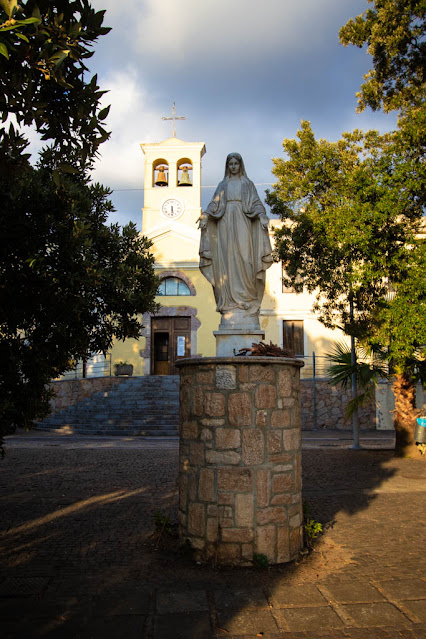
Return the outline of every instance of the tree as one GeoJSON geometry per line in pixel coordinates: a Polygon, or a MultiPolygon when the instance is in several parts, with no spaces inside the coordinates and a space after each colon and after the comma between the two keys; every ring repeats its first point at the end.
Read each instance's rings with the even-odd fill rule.
{"type": "Polygon", "coordinates": [[[27,0],[18,6],[16,0],[0,0],[0,110],[3,115],[3,123],[12,113],[19,124],[34,125],[43,140],[52,140],[59,153],[65,158],[74,150],[78,152],[75,159],[79,168],[86,169],[86,161],[92,159],[100,146],[109,136],[102,123],[110,108],[100,109],[99,102],[104,92],[99,90],[96,74],[87,82],[84,74],[88,71],[85,61],[93,55],[92,46],[99,37],[108,33],[110,29],[102,26],[105,11],[94,11],[87,0],[27,0]]]}
{"type": "Polygon", "coordinates": [[[400,281],[394,283],[394,296],[390,303],[383,308],[378,319],[376,332],[372,338],[387,345],[393,380],[393,388],[395,399],[394,423],[396,432],[396,451],[399,456],[416,456],[417,451],[413,435],[415,420],[419,413],[416,409],[416,382],[426,382],[426,361],[425,357],[426,337],[426,248],[424,242],[420,239],[409,247],[405,273],[401,276],[400,281]]]}
{"type": "Polygon", "coordinates": [[[86,0],[45,0],[24,2],[19,17],[15,0],[0,0],[0,103],[4,121],[13,114],[19,124],[32,124],[45,140],[53,144],[43,149],[36,167],[31,166],[25,138],[12,123],[0,131],[0,187],[3,198],[0,250],[0,358],[2,365],[0,384],[0,436],[19,426],[27,426],[47,413],[49,396],[48,382],[70,368],[77,359],[87,359],[92,352],[106,352],[114,340],[140,336],[142,313],[156,310],[155,298],[158,282],[153,271],[153,256],[149,253],[150,241],[139,235],[133,223],[121,228],[106,223],[108,213],[113,210],[108,189],[90,182],[90,172],[99,147],[109,136],[102,124],[109,109],[100,109],[99,102],[101,95],[95,77],[86,82],[84,60],[92,55],[91,47],[96,38],[108,32],[102,25],[104,12],[94,12],[86,0]]]}
{"type": "Polygon", "coordinates": [[[365,82],[361,86],[361,90],[358,94],[358,110],[362,111],[368,106],[375,110],[383,108],[385,112],[396,110],[405,111],[414,107],[419,107],[424,103],[425,61],[426,52],[425,31],[425,0],[367,0],[374,6],[355,18],[351,19],[340,30],[339,34],[341,43],[346,46],[350,44],[360,47],[367,45],[367,52],[372,56],[373,68],[364,77],[365,82]]]}
{"type": "MultiPolygon", "coordinates": [[[[374,8],[351,20],[340,30],[340,39],[343,45],[351,44],[361,47],[367,44],[367,51],[372,55],[373,69],[364,77],[365,81],[358,96],[358,110],[362,111],[368,106],[375,110],[382,108],[385,112],[398,110],[398,129],[395,135],[398,160],[392,174],[399,184],[399,190],[408,204],[412,203],[424,212],[425,202],[425,154],[426,138],[425,82],[426,26],[425,0],[368,0],[374,8]]],[[[416,246],[409,256],[409,267],[395,285],[396,297],[384,314],[381,338],[388,342],[395,368],[396,380],[394,386],[396,409],[394,421],[397,435],[396,449],[401,455],[413,453],[414,401],[415,397],[414,382],[419,377],[424,380],[425,306],[424,272],[418,266],[424,266],[424,248],[416,246]]]]}
{"type": "Polygon", "coordinates": [[[426,380],[425,346],[426,342],[426,284],[424,275],[426,267],[425,245],[419,243],[411,248],[412,253],[408,270],[404,279],[395,285],[395,290],[391,292],[389,303],[383,306],[376,319],[375,329],[357,350],[357,356],[355,366],[351,360],[351,353],[346,344],[337,343],[329,356],[331,363],[327,373],[331,383],[348,386],[353,374],[357,379],[358,395],[348,403],[347,417],[351,416],[358,406],[371,399],[373,386],[385,378],[392,380],[395,399],[394,423],[396,434],[396,444],[395,448],[397,456],[414,457],[419,455],[413,436],[413,418],[421,413],[416,408],[415,383],[426,380]]]}
{"type": "Polygon", "coordinates": [[[276,233],[277,240],[276,257],[282,261],[288,275],[288,284],[300,292],[304,287],[317,294],[314,308],[319,314],[320,320],[328,327],[339,327],[347,333],[359,336],[365,334],[372,322],[371,311],[382,299],[387,289],[386,278],[396,279],[406,252],[404,247],[407,241],[412,241],[420,211],[419,205],[407,204],[408,197],[396,197],[397,185],[393,192],[386,172],[395,161],[393,154],[394,139],[392,135],[381,136],[373,131],[365,134],[361,131],[345,133],[337,143],[316,139],[309,123],[304,121],[298,133],[298,140],[283,140],[283,148],[289,159],[275,159],[273,171],[278,181],[273,191],[268,194],[268,201],[274,213],[279,214],[285,222],[276,233]],[[350,317],[350,299],[354,304],[354,317],[350,317]]]}
{"type": "Polygon", "coordinates": [[[357,395],[348,402],[345,418],[351,417],[358,408],[373,399],[373,391],[380,381],[388,377],[389,372],[388,361],[388,352],[376,344],[368,344],[357,347],[355,363],[353,363],[352,353],[345,342],[338,342],[333,345],[332,351],[328,355],[329,365],[327,369],[327,376],[331,385],[335,386],[339,384],[346,390],[351,383],[354,374],[356,378],[357,395]]]}
{"type": "MultiPolygon", "coordinates": [[[[338,142],[316,141],[309,123],[303,122],[297,140],[284,140],[283,146],[288,158],[274,160],[274,173],[279,180],[267,199],[274,213],[279,213],[285,224],[277,231],[276,258],[282,260],[288,275],[288,281],[297,291],[305,287],[316,294],[315,310],[319,313],[319,319],[327,326],[341,328],[345,333],[364,341],[378,336],[385,345],[392,340],[393,322],[392,309],[396,308],[396,298],[391,304],[385,299],[390,283],[398,291],[406,290],[408,273],[421,273],[421,254],[419,236],[424,200],[416,179],[419,175],[416,155],[406,141],[406,135],[400,131],[382,136],[373,131],[345,133],[338,142]]],[[[408,366],[408,360],[418,348],[420,335],[413,329],[407,337],[401,366],[408,366]]],[[[407,306],[404,313],[418,313],[426,324],[424,301],[419,287],[419,304],[414,308],[407,306]]],[[[414,429],[412,412],[410,432],[414,429]]],[[[408,437],[400,437],[397,443],[401,442],[408,437]]]]}
{"type": "Polygon", "coordinates": [[[131,224],[121,230],[117,225],[109,226],[105,224],[111,205],[107,198],[110,192],[98,184],[90,185],[79,176],[64,177],[59,190],[52,180],[51,154],[47,152],[41,156],[38,169],[29,169],[8,185],[8,178],[0,175],[0,189],[9,197],[2,216],[4,232],[0,246],[0,284],[2,381],[0,387],[1,418],[4,430],[13,425],[25,425],[38,414],[43,414],[49,395],[45,387],[49,381],[71,367],[76,359],[89,357],[92,352],[108,351],[114,338],[139,337],[142,327],[140,313],[155,309],[154,300],[158,283],[152,274],[153,258],[148,251],[150,244],[131,224]]]}
{"type": "MultiPolygon", "coordinates": [[[[422,243],[422,221],[425,204],[425,148],[426,116],[424,106],[425,0],[369,0],[372,8],[348,22],[340,31],[340,41],[345,45],[366,46],[373,63],[358,96],[358,112],[367,108],[398,111],[398,129],[382,137],[373,131],[345,133],[338,143],[316,141],[308,124],[303,122],[299,141],[285,140],[283,144],[290,160],[276,160],[274,172],[280,180],[269,198],[274,211],[280,213],[286,224],[277,239],[277,256],[285,261],[292,285],[319,291],[316,304],[321,319],[327,326],[337,326],[366,344],[379,342],[387,348],[393,365],[395,402],[396,453],[402,455],[416,453],[413,438],[416,412],[414,406],[416,378],[424,377],[424,354],[426,317],[424,279],[424,247],[422,243]],[[391,301],[385,295],[390,285],[395,294],[391,301]]],[[[346,355],[346,373],[355,371],[353,360],[349,367],[346,355]]]]}

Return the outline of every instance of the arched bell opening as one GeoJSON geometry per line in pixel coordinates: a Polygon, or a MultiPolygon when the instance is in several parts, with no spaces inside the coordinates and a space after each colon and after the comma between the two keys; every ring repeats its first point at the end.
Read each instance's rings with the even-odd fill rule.
{"type": "Polygon", "coordinates": [[[159,187],[157,188],[167,187],[169,183],[169,165],[167,161],[163,158],[159,158],[153,162],[153,187],[159,187]]]}
{"type": "Polygon", "coordinates": [[[189,187],[193,186],[193,166],[191,160],[188,158],[183,158],[177,161],[177,187],[189,187]]]}

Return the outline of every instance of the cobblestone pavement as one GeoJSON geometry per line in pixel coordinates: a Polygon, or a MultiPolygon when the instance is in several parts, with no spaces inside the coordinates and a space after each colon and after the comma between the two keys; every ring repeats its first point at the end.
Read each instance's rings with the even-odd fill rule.
{"type": "Polygon", "coordinates": [[[157,549],[153,536],[155,511],[160,510],[174,521],[176,514],[177,441],[110,441],[35,436],[8,438],[8,454],[0,464],[0,637],[5,638],[49,638],[202,639],[262,637],[266,639],[385,639],[403,637],[418,639],[426,637],[426,560],[424,546],[426,519],[426,465],[423,461],[394,459],[384,434],[363,443],[378,450],[349,450],[350,440],[329,435],[329,441],[310,433],[303,450],[303,491],[310,508],[310,516],[328,525],[313,552],[290,565],[261,569],[219,569],[195,564],[171,543],[157,549]]]}

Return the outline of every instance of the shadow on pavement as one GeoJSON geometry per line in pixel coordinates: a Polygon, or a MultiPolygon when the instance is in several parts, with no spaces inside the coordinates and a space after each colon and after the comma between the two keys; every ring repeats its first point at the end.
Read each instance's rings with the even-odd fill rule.
{"type": "Polygon", "coordinates": [[[285,633],[348,627],[366,601],[340,601],[332,591],[335,583],[364,583],[363,591],[378,619],[398,624],[404,615],[397,607],[393,618],[389,611],[390,602],[377,587],[367,587],[373,578],[387,582],[420,569],[417,557],[407,557],[406,545],[422,534],[424,523],[416,515],[421,497],[424,503],[424,463],[394,459],[391,451],[311,450],[303,451],[303,493],[310,505],[312,517],[329,526],[312,554],[294,563],[265,569],[217,569],[196,564],[174,548],[157,550],[149,537],[154,527],[154,511],[163,510],[173,521],[176,517],[177,450],[157,448],[146,450],[118,449],[67,450],[47,448],[11,450],[0,466],[0,580],[0,622],[4,627],[3,637],[143,637],[147,639],[191,639],[237,635],[277,637],[285,633]]]}

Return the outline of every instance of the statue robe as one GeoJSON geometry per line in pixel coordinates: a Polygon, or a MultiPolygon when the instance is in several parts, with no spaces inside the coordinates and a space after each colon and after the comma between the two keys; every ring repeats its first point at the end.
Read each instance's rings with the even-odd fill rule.
{"type": "Polygon", "coordinates": [[[200,245],[200,270],[213,287],[217,308],[221,313],[235,309],[242,309],[250,316],[259,312],[264,291],[266,270],[272,263],[272,251],[267,228],[262,227],[261,220],[267,220],[266,212],[253,183],[246,176],[235,180],[224,179],[218,186],[213,198],[204,214],[208,214],[207,226],[202,229],[200,245]]]}

